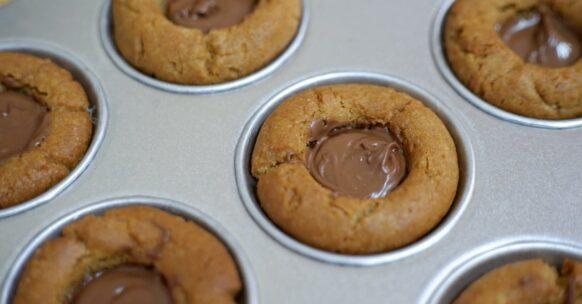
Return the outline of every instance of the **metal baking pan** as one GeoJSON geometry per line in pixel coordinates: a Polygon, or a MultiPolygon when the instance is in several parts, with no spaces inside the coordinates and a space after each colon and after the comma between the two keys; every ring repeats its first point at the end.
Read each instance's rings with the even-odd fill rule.
{"type": "Polygon", "coordinates": [[[237,264],[242,283],[245,288],[241,297],[241,304],[258,304],[258,296],[255,277],[247,258],[231,235],[222,228],[221,225],[211,219],[203,213],[197,210],[175,201],[159,198],[140,196],[133,196],[131,197],[123,197],[107,200],[86,206],[67,215],[55,221],[41,231],[19,254],[4,282],[0,295],[0,303],[10,303],[12,297],[18,286],[18,279],[29,259],[41,245],[48,240],[58,237],[62,229],[73,222],[88,215],[100,215],[112,208],[131,206],[148,206],[158,208],[175,215],[196,223],[212,233],[224,244],[237,264]]]}
{"type": "Polygon", "coordinates": [[[528,257],[543,257],[554,264],[564,257],[581,257],[582,225],[579,216],[582,199],[582,131],[577,120],[552,123],[517,119],[489,111],[461,91],[443,60],[440,41],[441,23],[451,1],[405,0],[384,1],[305,0],[307,20],[295,48],[270,70],[253,78],[247,84],[230,87],[171,89],[148,84],[123,68],[107,44],[107,1],[14,0],[0,9],[0,49],[11,49],[15,44],[31,46],[31,51],[64,58],[88,91],[93,90],[83,77],[101,88],[108,121],[99,148],[77,178],[49,199],[0,219],[0,276],[8,286],[14,286],[15,270],[22,264],[38,236],[55,233],[55,225],[97,202],[135,195],[161,197],[188,205],[188,209],[199,210],[223,228],[248,260],[247,267],[256,279],[256,293],[259,303],[447,303],[473,279],[501,263],[528,257]],[[396,251],[374,256],[347,256],[318,251],[293,240],[272,225],[257,206],[247,168],[254,137],[266,116],[285,96],[315,85],[347,81],[369,82],[393,86],[416,96],[439,114],[455,138],[461,162],[462,174],[458,195],[453,208],[442,224],[420,241],[396,251]]]}

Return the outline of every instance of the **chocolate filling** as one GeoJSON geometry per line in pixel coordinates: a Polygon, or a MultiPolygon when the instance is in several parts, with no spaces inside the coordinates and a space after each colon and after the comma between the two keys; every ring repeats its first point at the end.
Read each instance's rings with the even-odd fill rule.
{"type": "Polygon", "coordinates": [[[206,32],[214,29],[225,28],[241,23],[247,15],[249,15],[254,9],[256,0],[168,0],[167,9],[167,15],[170,20],[178,25],[191,28],[196,28],[206,32]]]}
{"type": "Polygon", "coordinates": [[[522,12],[508,19],[500,25],[499,34],[504,42],[516,53],[527,62],[547,67],[556,68],[569,66],[575,64],[581,56],[582,52],[580,35],[566,25],[566,24],[560,17],[544,5],[538,9],[522,12]]]}
{"type": "Polygon", "coordinates": [[[9,89],[7,90],[0,90],[0,161],[5,160],[12,156],[20,154],[28,150],[39,146],[48,134],[48,127],[50,123],[50,116],[46,107],[35,101],[33,97],[23,93],[9,89]]]}
{"type": "Polygon", "coordinates": [[[361,198],[382,198],[400,184],[406,174],[406,161],[402,144],[390,131],[387,126],[378,125],[358,126],[323,120],[315,120],[311,126],[311,148],[308,152],[307,161],[307,167],[315,179],[324,186],[334,191],[338,194],[361,198]]]}
{"type": "Polygon", "coordinates": [[[122,265],[115,268],[104,270],[90,275],[84,281],[74,292],[69,303],[74,304],[173,304],[171,293],[165,283],[162,275],[158,272],[143,266],[133,265],[122,265]]]}

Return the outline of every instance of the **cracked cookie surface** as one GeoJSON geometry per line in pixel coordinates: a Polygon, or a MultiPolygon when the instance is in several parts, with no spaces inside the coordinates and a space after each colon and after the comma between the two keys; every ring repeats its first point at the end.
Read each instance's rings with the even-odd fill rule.
{"type": "Polygon", "coordinates": [[[457,77],[474,93],[493,105],[513,113],[534,118],[547,119],[564,119],[582,117],[582,60],[580,59],[573,65],[561,68],[549,68],[526,62],[503,42],[496,29],[500,23],[522,11],[526,11],[539,5],[547,5],[582,36],[582,2],[575,0],[494,0],[490,1],[470,0],[457,0],[449,11],[444,30],[444,41],[448,60],[457,77]]]}
{"type": "Polygon", "coordinates": [[[200,304],[211,303],[223,304],[237,303],[236,298],[242,288],[236,265],[225,246],[213,235],[198,225],[155,208],[143,206],[132,206],[108,210],[104,215],[87,216],[63,229],[62,235],[43,244],[29,261],[21,277],[13,303],[18,304],[58,304],[67,303],[66,299],[78,284],[91,273],[129,263],[151,267],[162,274],[175,304],[194,303],[200,304]]]}
{"type": "Polygon", "coordinates": [[[467,287],[453,303],[458,304],[510,304],[533,303],[562,304],[582,304],[582,264],[572,260],[566,260],[562,267],[560,276],[556,268],[540,259],[533,259],[516,262],[499,267],[487,273],[467,287]]]}
{"type": "Polygon", "coordinates": [[[88,112],[89,104],[85,91],[79,83],[75,81],[70,73],[56,65],[47,59],[42,59],[31,55],[11,52],[0,52],[0,82],[7,87],[26,90],[35,100],[48,109],[48,114],[51,122],[48,128],[48,134],[42,143],[38,146],[0,162],[0,208],[14,206],[41,194],[62,180],[74,169],[85,154],[90,142],[93,128],[90,116],[88,112]]]}
{"type": "Polygon", "coordinates": [[[456,147],[452,138],[442,121],[429,109],[419,101],[406,94],[387,87],[359,84],[340,84],[309,89],[287,99],[272,113],[262,126],[253,151],[251,168],[253,176],[258,180],[257,193],[262,208],[274,223],[297,240],[318,248],[339,253],[363,254],[384,252],[404,246],[419,239],[435,227],[447,213],[456,195],[459,171],[456,147]],[[306,167],[306,161],[310,136],[310,128],[314,120],[332,120],[342,123],[387,125],[392,133],[400,138],[407,158],[408,175],[393,191],[383,198],[373,199],[364,199],[338,195],[315,180],[306,167]]]}
{"type": "Polygon", "coordinates": [[[239,24],[227,28],[211,30],[208,34],[198,29],[183,27],[175,24],[165,16],[165,1],[157,0],[113,0],[114,39],[117,47],[124,58],[131,64],[144,73],[164,81],[181,84],[199,85],[220,83],[241,78],[264,67],[282,53],[295,36],[301,17],[301,0],[258,0],[254,11],[239,24]]]}

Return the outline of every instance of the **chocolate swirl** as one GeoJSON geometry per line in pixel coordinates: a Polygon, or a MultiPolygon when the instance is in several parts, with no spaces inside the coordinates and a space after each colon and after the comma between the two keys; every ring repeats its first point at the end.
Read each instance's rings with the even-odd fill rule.
{"type": "Polygon", "coordinates": [[[169,0],[167,6],[167,15],[170,20],[178,25],[191,28],[197,28],[205,32],[215,29],[229,27],[241,23],[247,15],[253,11],[255,4],[255,0],[169,0]]]}
{"type": "Polygon", "coordinates": [[[48,134],[48,127],[50,123],[50,117],[47,108],[35,101],[31,96],[11,90],[0,91],[0,161],[24,152],[35,147],[39,146],[48,134]]]}
{"type": "Polygon", "coordinates": [[[106,270],[90,275],[81,285],[70,303],[77,304],[133,304],[137,303],[144,304],[172,304],[173,302],[170,292],[164,283],[163,278],[160,274],[145,267],[133,265],[123,265],[116,268],[106,270]]]}
{"type": "Polygon", "coordinates": [[[499,34],[504,42],[516,53],[527,62],[553,68],[565,67],[575,64],[581,56],[582,52],[581,43],[579,34],[569,27],[553,12],[548,8],[543,6],[538,9],[520,13],[516,16],[510,18],[500,25],[499,34]]]}
{"type": "Polygon", "coordinates": [[[330,121],[317,120],[312,123],[311,130],[311,148],[308,153],[307,166],[311,173],[318,182],[339,194],[361,198],[381,198],[385,196],[399,184],[406,174],[406,161],[401,143],[390,133],[388,127],[379,125],[359,127],[330,121]]]}

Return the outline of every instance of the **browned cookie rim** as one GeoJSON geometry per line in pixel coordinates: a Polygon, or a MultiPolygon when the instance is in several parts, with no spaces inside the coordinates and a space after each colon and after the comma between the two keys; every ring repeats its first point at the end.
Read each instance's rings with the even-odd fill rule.
{"type": "Polygon", "coordinates": [[[540,258],[553,265],[559,265],[566,259],[578,260],[582,261],[582,246],[573,242],[537,234],[526,236],[516,236],[483,244],[467,253],[460,253],[455,257],[437,273],[433,277],[420,297],[419,303],[436,304],[452,303],[462,292],[469,285],[482,275],[502,265],[517,261],[540,258]]]}
{"type": "MultiPolygon", "coordinates": [[[[464,24],[460,18],[455,19],[448,14],[467,0],[455,1],[451,0],[445,2],[436,19],[433,40],[433,51],[441,71],[454,88],[476,106],[500,118],[531,126],[554,128],[568,128],[582,125],[582,86],[566,79],[582,79],[582,60],[569,67],[553,69],[526,63],[516,54],[504,44],[495,31],[495,25],[505,19],[500,17],[486,22],[482,21],[478,24],[482,31],[470,31],[481,34],[481,39],[472,39],[472,51],[468,53],[468,37],[480,37],[475,34],[465,36],[465,42],[462,46],[452,43],[451,32],[459,36],[459,31],[449,30],[451,23],[464,24]],[[503,73],[492,81],[498,85],[502,81],[508,81],[510,74],[517,81],[521,81],[521,85],[513,84],[511,90],[500,90],[482,89],[493,85],[488,81],[479,80],[477,69],[485,68],[493,70],[493,58],[502,58],[505,66],[510,73],[503,73]],[[469,54],[473,57],[457,55],[453,61],[460,61],[456,65],[450,58],[452,50],[457,54],[469,54]],[[571,95],[559,94],[569,86],[571,95]],[[548,81],[554,81],[559,88],[551,88],[548,81]],[[502,97],[499,92],[508,92],[510,97],[502,97]],[[565,80],[561,82],[554,80],[560,77],[565,80]],[[493,53],[489,48],[498,51],[493,53]],[[485,59],[479,59],[479,54],[485,59]],[[463,75],[459,72],[462,67],[463,75]]],[[[510,2],[516,6],[508,6],[511,10],[527,3],[547,2],[552,4],[556,1],[519,0],[510,2]]],[[[487,3],[489,10],[509,3],[509,0],[497,0],[494,4],[487,3]]],[[[555,10],[569,14],[573,12],[564,12],[562,5],[568,1],[562,1],[562,4],[554,5],[555,10]]],[[[576,27],[582,27],[582,20],[578,20],[576,27]]]]}
{"type": "MultiPolygon", "coordinates": [[[[559,304],[563,304],[565,292],[564,287],[559,281],[559,271],[541,258],[534,258],[510,262],[490,270],[476,279],[459,294],[453,303],[454,304],[482,302],[486,296],[500,297],[502,295],[508,296],[510,292],[512,297],[531,296],[535,294],[536,299],[543,298],[545,302],[559,304]],[[486,295],[483,294],[483,289],[486,289],[486,295]],[[484,286],[493,285],[488,288],[483,288],[484,286]]],[[[564,260],[565,263],[570,260],[564,260]]],[[[487,301],[486,303],[494,303],[487,301]]]]}
{"type": "MultiPolygon", "coordinates": [[[[408,111],[407,107],[411,107],[412,111],[418,110],[430,116],[430,120],[440,125],[439,131],[442,131],[441,135],[447,137],[448,147],[449,151],[454,150],[454,152],[450,152],[450,155],[454,155],[454,160],[450,163],[455,163],[454,167],[456,168],[456,173],[451,173],[457,177],[451,177],[455,184],[453,188],[451,182],[450,189],[444,191],[449,193],[444,196],[451,196],[442,200],[445,201],[444,205],[447,205],[439,211],[435,218],[428,219],[430,227],[419,228],[419,232],[412,232],[410,237],[403,241],[390,241],[390,236],[382,240],[380,245],[367,244],[371,249],[356,248],[358,245],[353,246],[349,245],[342,247],[342,244],[334,245],[333,242],[323,244],[310,238],[310,236],[305,233],[297,232],[296,228],[288,228],[291,226],[281,227],[282,223],[276,219],[273,219],[273,209],[265,210],[265,204],[266,200],[264,196],[260,200],[264,211],[266,211],[270,218],[275,221],[282,230],[290,234],[298,240],[308,245],[321,249],[334,252],[357,254],[361,254],[380,253],[389,251],[409,244],[417,240],[428,233],[432,229],[439,224],[442,219],[447,213],[457,193],[457,184],[459,169],[459,165],[457,161],[457,153],[454,142],[443,123],[436,115],[419,101],[416,100],[406,94],[400,93],[384,86],[339,84],[334,86],[339,87],[363,86],[369,89],[378,90],[381,92],[389,92],[407,100],[409,103],[404,103],[399,107],[394,109],[391,114],[387,113],[386,115],[393,115],[398,118],[398,112],[404,112],[408,111]]],[[[295,166],[297,170],[301,170],[302,167],[305,172],[305,166],[301,165],[302,156],[299,155],[302,153],[293,153],[292,159],[296,162],[290,164],[284,159],[289,159],[288,155],[279,154],[277,157],[281,159],[273,159],[265,164],[264,160],[262,165],[257,163],[257,155],[258,151],[264,150],[264,147],[261,147],[262,136],[263,132],[261,131],[257,138],[257,142],[255,145],[255,150],[253,154],[253,172],[255,177],[259,177],[259,196],[261,196],[261,183],[264,179],[264,173],[266,174],[274,168],[289,167],[295,166]],[[268,165],[267,163],[271,163],[273,165],[268,165]]],[[[408,153],[410,159],[411,156],[413,164],[408,177],[402,184],[383,200],[390,200],[400,196],[407,191],[398,190],[407,188],[410,186],[406,186],[407,181],[414,180],[418,180],[415,176],[415,172],[419,172],[419,168],[415,162],[416,152],[412,153],[408,153]]],[[[325,201],[325,197],[329,198],[333,196],[330,193],[325,192],[330,190],[325,189],[316,182],[308,184],[308,188],[314,193],[318,191],[327,193],[318,198],[325,201]]],[[[357,204],[366,205],[372,205],[375,210],[379,208],[387,208],[388,204],[380,204],[378,200],[363,200],[366,203],[362,203],[362,200],[355,199],[349,199],[357,204]]],[[[305,134],[300,135],[294,134],[292,130],[285,130],[286,138],[291,138],[300,137],[305,134]]],[[[317,89],[308,90],[289,98],[291,100],[306,93],[317,89]]],[[[277,112],[277,109],[267,120],[263,126],[263,129],[277,112]]],[[[382,122],[380,117],[375,117],[368,122],[382,122]]],[[[301,172],[308,181],[311,176],[309,173],[301,172]]],[[[356,240],[348,240],[346,243],[352,242],[356,244],[360,241],[356,240]]],[[[278,109],[285,107],[286,102],[279,105],[278,109]]],[[[301,222],[303,227],[311,225],[309,223],[301,222]]],[[[398,127],[398,123],[390,125],[393,131],[395,126],[398,127]]],[[[403,136],[406,147],[407,141],[406,137],[410,135],[403,136]]],[[[404,132],[410,132],[410,129],[403,128],[404,132]]],[[[411,152],[411,148],[405,148],[406,152],[411,152]]],[[[331,119],[338,120],[342,120],[332,116],[331,119]]],[[[271,185],[270,190],[278,187],[271,185]]],[[[279,199],[272,199],[272,198],[267,201],[276,201],[279,199]]],[[[311,121],[305,122],[306,127],[311,121]]],[[[369,231],[370,235],[374,233],[374,231],[369,231]]],[[[301,184],[304,189],[306,184],[301,184]]],[[[367,221],[367,216],[362,219],[367,221]]],[[[398,204],[398,200],[396,200],[394,204],[398,204]]],[[[305,123],[301,121],[301,126],[305,123]]],[[[281,134],[279,134],[274,137],[281,136],[281,134]]],[[[388,230],[383,230],[382,234],[388,230]]],[[[320,235],[316,231],[315,235],[320,235]]],[[[321,119],[326,117],[317,117],[321,119]]],[[[398,133],[403,130],[400,130],[395,133],[398,133]]],[[[309,202],[313,204],[317,202],[309,202]]],[[[279,217],[282,215],[274,215],[279,217]]],[[[301,130],[306,132],[308,130],[301,130]]],[[[422,147],[417,150],[420,151],[422,147]]],[[[341,199],[348,199],[339,197],[341,199]]],[[[405,207],[403,210],[409,207],[405,207]]]]}
{"type": "Polygon", "coordinates": [[[48,59],[43,59],[24,51],[13,51],[6,47],[6,51],[0,49],[0,79],[7,78],[30,90],[36,101],[47,107],[51,116],[51,121],[46,139],[39,146],[9,158],[0,163],[0,206],[6,208],[18,205],[36,197],[68,178],[75,170],[88,151],[93,137],[93,125],[88,111],[90,105],[84,88],[74,79],[71,73],[48,59]],[[14,177],[26,177],[25,181],[14,177]],[[68,141],[72,138],[75,139],[72,144],[68,141]]]}
{"type": "MultiPolygon", "coordinates": [[[[116,221],[124,226],[145,237],[149,233],[136,228],[143,228],[140,224],[156,228],[163,227],[175,235],[186,228],[195,229],[199,232],[186,234],[190,241],[203,234],[215,244],[222,252],[222,256],[226,256],[233,267],[226,265],[213,263],[212,269],[227,269],[226,273],[236,274],[238,287],[244,282],[244,289],[237,288],[236,294],[240,295],[238,291],[245,291],[236,299],[248,304],[257,304],[258,296],[254,275],[247,259],[241,249],[231,236],[216,222],[206,215],[195,209],[177,202],[160,198],[139,196],[110,199],[81,208],[57,220],[44,229],[30,242],[22,252],[11,269],[0,294],[0,302],[5,303],[15,298],[22,279],[32,266],[37,270],[39,265],[31,266],[30,262],[35,260],[41,249],[54,250],[53,243],[60,242],[85,244],[86,248],[97,246],[102,249],[92,251],[94,256],[105,256],[113,259],[95,260],[99,263],[110,261],[113,268],[118,261],[122,263],[129,253],[118,243],[109,243],[113,248],[117,246],[119,255],[111,254],[106,247],[101,247],[99,239],[95,239],[91,242],[81,242],[86,236],[94,232],[81,230],[74,234],[72,229],[82,223],[103,224],[106,216],[109,223],[116,221]],[[140,225],[132,227],[130,218],[134,219],[140,225]]],[[[131,234],[131,239],[125,239],[137,244],[131,248],[136,249],[137,264],[148,265],[141,259],[145,258],[138,249],[153,248],[157,250],[156,244],[145,242],[146,238],[131,234]]],[[[168,257],[176,252],[162,247],[162,254],[167,257],[159,257],[159,261],[168,261],[168,257]]],[[[206,260],[193,261],[189,259],[185,264],[205,265],[206,260]]],[[[90,268],[79,269],[81,274],[94,270],[90,268]]],[[[67,281],[66,287],[75,285],[76,280],[67,281]]],[[[60,294],[65,295],[68,288],[61,288],[60,294]]],[[[182,243],[170,242],[174,245],[184,247],[182,243]]],[[[82,255],[82,262],[88,259],[88,255],[82,255]]],[[[39,277],[32,277],[33,282],[39,277]]],[[[195,241],[187,243],[196,245],[195,241]]],[[[157,259],[151,256],[152,261],[157,259]]],[[[212,289],[210,295],[216,290],[212,289]]],[[[46,263],[40,265],[51,265],[46,263]]]]}
{"type": "MultiPolygon", "coordinates": [[[[234,89],[251,83],[269,75],[286,62],[299,47],[306,33],[308,22],[308,9],[304,0],[279,0],[275,1],[259,0],[255,9],[242,23],[228,28],[214,30],[207,34],[197,29],[184,28],[168,20],[163,9],[158,9],[153,13],[149,13],[145,16],[147,20],[156,20],[157,24],[155,30],[169,29],[171,35],[176,35],[195,43],[188,44],[202,46],[185,52],[177,61],[165,55],[161,62],[182,68],[173,71],[162,66],[152,67],[152,57],[138,64],[133,55],[137,50],[132,47],[120,46],[120,41],[114,27],[115,12],[114,7],[122,1],[111,0],[106,2],[101,19],[101,37],[110,56],[121,69],[134,78],[147,84],[161,89],[183,93],[212,93],[234,89]],[[275,33],[285,33],[285,38],[272,44],[258,43],[250,39],[248,33],[244,47],[229,47],[236,50],[232,54],[221,49],[220,41],[232,44],[239,40],[236,35],[259,27],[268,29],[272,38],[275,33]],[[242,51],[249,60],[239,61],[238,66],[233,66],[233,61],[227,58],[242,51]],[[257,25],[265,18],[271,21],[265,22],[277,26],[265,27],[257,25]],[[280,18],[268,15],[269,10],[279,11],[280,18]],[[191,64],[199,61],[203,63],[204,68],[191,64]],[[263,54],[253,55],[253,51],[263,54]],[[242,63],[249,61],[248,67],[242,63]],[[286,5],[291,9],[283,9],[286,5]],[[185,56],[186,52],[193,56],[185,56]],[[292,26],[285,22],[292,22],[292,26]],[[207,53],[212,56],[203,55],[207,53]]],[[[128,9],[132,13],[141,13],[139,9],[128,9]]],[[[140,35],[128,34],[141,40],[140,35]]],[[[157,2],[154,0],[142,0],[148,2],[157,2]]],[[[149,47],[161,47],[153,45],[149,47]]]]}

